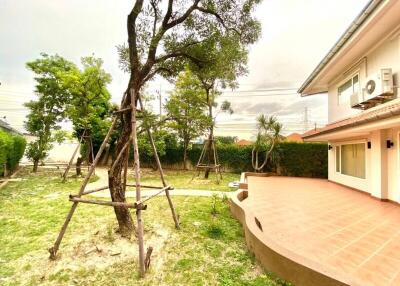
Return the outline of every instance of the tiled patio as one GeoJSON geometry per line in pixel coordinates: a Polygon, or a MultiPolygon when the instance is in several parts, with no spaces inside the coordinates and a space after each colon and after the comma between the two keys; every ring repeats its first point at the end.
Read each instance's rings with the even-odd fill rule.
{"type": "MultiPolygon", "coordinates": [[[[333,280],[337,280],[337,285],[400,285],[400,206],[387,202],[381,202],[369,196],[325,180],[302,178],[278,177],[248,177],[248,197],[241,201],[237,199],[236,204],[245,212],[246,231],[253,234],[246,233],[247,244],[252,244],[250,237],[255,237],[275,253],[285,257],[290,261],[295,261],[297,265],[303,265],[306,270],[319,272],[333,280]]],[[[269,254],[265,254],[265,264],[274,266],[270,269],[283,275],[291,275],[286,262],[282,261],[274,262],[268,261],[269,254]],[[281,271],[279,267],[287,268],[281,271]]],[[[257,251],[263,251],[262,248],[253,246],[253,250],[258,258],[257,251]]],[[[310,278],[308,285],[320,285],[310,278]]],[[[302,280],[295,277],[292,281],[308,281],[306,277],[302,280]]]]}

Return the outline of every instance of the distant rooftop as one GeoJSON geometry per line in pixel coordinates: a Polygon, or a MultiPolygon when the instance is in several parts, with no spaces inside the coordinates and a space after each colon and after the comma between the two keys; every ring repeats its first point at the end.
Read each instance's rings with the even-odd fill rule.
{"type": "Polygon", "coordinates": [[[0,129],[7,131],[11,133],[17,134],[19,135],[23,135],[23,133],[14,128],[8,123],[5,121],[1,119],[0,120],[0,129]]]}

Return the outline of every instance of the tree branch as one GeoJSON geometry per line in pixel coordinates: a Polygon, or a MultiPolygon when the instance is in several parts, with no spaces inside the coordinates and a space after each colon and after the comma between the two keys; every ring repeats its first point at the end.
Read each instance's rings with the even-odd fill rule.
{"type": "Polygon", "coordinates": [[[135,28],[137,18],[142,9],[143,4],[143,0],[137,0],[130,14],[128,15],[127,22],[128,37],[129,49],[130,64],[131,72],[136,73],[138,72],[139,66],[139,58],[138,54],[137,45],[136,26],[135,28]]]}
{"type": "Polygon", "coordinates": [[[225,22],[220,15],[216,12],[209,9],[208,9],[201,7],[196,7],[196,10],[203,12],[201,13],[209,14],[215,16],[218,21],[226,30],[232,30],[238,34],[239,35],[241,35],[240,31],[233,27],[228,27],[225,22]]]}
{"type": "Polygon", "coordinates": [[[168,30],[185,21],[189,16],[195,9],[200,1],[201,0],[195,0],[192,6],[190,6],[186,12],[182,16],[175,20],[168,23],[168,21],[172,14],[172,7],[173,1],[169,0],[167,12],[163,20],[163,24],[158,31],[152,38],[149,47],[148,56],[146,62],[140,72],[143,79],[150,73],[152,67],[155,63],[156,58],[156,54],[159,43],[164,35],[168,30]]]}
{"type": "MultiPolygon", "coordinates": [[[[190,6],[186,12],[180,17],[166,24],[164,28],[167,30],[176,26],[185,21],[189,16],[198,6],[197,6],[200,1],[201,0],[195,0],[192,6],[190,6]]],[[[171,0],[170,2],[172,2],[171,0]]]]}
{"type": "Polygon", "coordinates": [[[154,11],[154,15],[153,28],[152,36],[154,37],[155,33],[156,33],[156,29],[158,18],[158,14],[156,4],[154,1],[155,0],[151,0],[153,1],[150,1],[150,3],[154,11]]]}
{"type": "Polygon", "coordinates": [[[173,71],[167,68],[163,67],[158,67],[158,68],[154,70],[154,71],[150,73],[144,78],[143,82],[146,82],[151,79],[158,73],[162,71],[164,71],[172,75],[173,73],[173,71]]]}
{"type": "Polygon", "coordinates": [[[165,15],[162,23],[162,27],[166,28],[166,26],[172,15],[173,1],[174,0],[169,0],[168,5],[167,11],[165,15]]]}

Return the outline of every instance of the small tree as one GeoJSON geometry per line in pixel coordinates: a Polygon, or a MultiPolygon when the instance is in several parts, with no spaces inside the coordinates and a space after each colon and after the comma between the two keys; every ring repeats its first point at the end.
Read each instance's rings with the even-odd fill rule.
{"type": "Polygon", "coordinates": [[[252,153],[252,167],[256,172],[261,171],[272,157],[275,148],[279,142],[285,138],[281,135],[282,129],[282,124],[280,124],[274,116],[266,117],[265,115],[261,115],[257,117],[257,129],[258,131],[256,140],[253,146],[252,153]],[[260,165],[259,158],[259,154],[264,154],[264,160],[260,165]]]}
{"type": "MultiPolygon", "coordinates": [[[[190,67],[199,79],[202,85],[206,95],[204,99],[208,107],[208,114],[212,122],[209,128],[209,133],[207,145],[205,147],[205,154],[212,157],[211,152],[212,146],[211,142],[214,138],[214,131],[216,115],[214,115],[214,110],[217,106],[216,102],[216,98],[220,95],[219,88],[224,88],[228,86],[233,89],[237,87],[236,78],[247,73],[246,65],[248,52],[246,46],[258,39],[260,32],[258,26],[255,26],[252,36],[252,41],[241,41],[240,33],[232,33],[224,34],[216,33],[212,39],[206,42],[202,43],[196,47],[196,53],[202,54],[206,51],[208,65],[198,65],[192,64],[190,67]]],[[[224,101],[221,106],[219,112],[223,111],[233,113],[229,101],[224,101]]],[[[209,177],[210,168],[205,168],[205,178],[209,177]]],[[[212,160],[208,158],[208,161],[212,160]]]]}
{"type": "Polygon", "coordinates": [[[60,137],[54,136],[52,131],[61,129],[58,125],[65,116],[65,111],[64,106],[69,99],[69,95],[61,84],[64,73],[76,68],[74,64],[57,55],[51,56],[43,53],[41,58],[27,63],[27,68],[33,71],[36,75],[35,79],[36,83],[36,87],[35,91],[39,97],[37,101],[30,101],[24,105],[30,109],[30,113],[27,117],[25,124],[25,129],[38,139],[28,144],[26,155],[34,162],[33,171],[36,172],[40,161],[46,158],[48,152],[51,148],[51,143],[60,137]]]}
{"type": "Polygon", "coordinates": [[[167,112],[172,121],[170,122],[169,127],[176,131],[182,141],[183,147],[183,161],[184,169],[187,169],[187,160],[190,141],[204,134],[212,122],[205,113],[207,106],[204,101],[205,93],[200,81],[194,76],[190,70],[187,69],[180,74],[177,80],[175,88],[166,105],[167,112]]]}
{"type": "Polygon", "coordinates": [[[64,74],[63,81],[63,85],[68,91],[71,97],[70,101],[67,105],[67,113],[73,124],[76,137],[79,141],[81,136],[85,135],[85,147],[80,150],[85,156],[90,164],[94,155],[93,153],[100,145],[107,132],[110,125],[110,121],[106,120],[111,114],[110,94],[106,87],[111,81],[111,76],[102,68],[103,60],[99,58],[89,57],[83,57],[81,61],[83,68],[82,70],[74,69],[69,72],[64,74]]]}

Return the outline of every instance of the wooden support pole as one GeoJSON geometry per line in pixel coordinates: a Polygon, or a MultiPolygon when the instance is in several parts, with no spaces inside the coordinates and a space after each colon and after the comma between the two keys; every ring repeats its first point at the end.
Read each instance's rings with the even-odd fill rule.
{"type": "Polygon", "coordinates": [[[149,196],[144,199],[139,201],[137,199],[136,204],[138,205],[142,204],[151,199],[155,197],[163,192],[170,191],[168,190],[173,190],[173,187],[169,186],[163,188],[162,189],[155,193],[149,196]]]}
{"type": "Polygon", "coordinates": [[[214,141],[211,142],[212,146],[213,153],[214,159],[215,171],[217,184],[219,184],[220,181],[218,176],[219,170],[219,165],[217,165],[217,163],[216,150],[214,141]]]}
{"type": "MultiPolygon", "coordinates": [[[[130,107],[124,108],[113,112],[114,115],[117,114],[125,112],[132,110],[132,109],[131,105],[130,107]]],[[[142,112],[142,110],[138,109],[136,109],[136,112],[142,112]]]]}
{"type": "Polygon", "coordinates": [[[110,172],[112,172],[121,159],[124,154],[125,156],[125,152],[128,147],[129,149],[130,142],[131,144],[132,137],[130,137],[123,147],[120,152],[117,156],[111,168],[110,167],[110,172]]]}
{"type": "Polygon", "coordinates": [[[75,150],[74,151],[72,156],[65,170],[63,175],[63,179],[62,182],[65,182],[70,168],[73,163],[73,161],[79,149],[85,133],[87,131],[85,130],[82,135],[75,150]]]}
{"type": "Polygon", "coordinates": [[[123,191],[125,194],[126,190],[127,183],[128,171],[129,161],[130,147],[130,143],[127,148],[126,154],[127,153],[125,161],[123,177],[123,191]]]}
{"type": "MultiPolygon", "coordinates": [[[[164,187],[154,186],[144,185],[140,185],[141,188],[154,189],[161,189],[164,187]]],[[[134,184],[126,184],[126,186],[131,187],[135,187],[138,185],[134,184]]]]}
{"type": "MultiPolygon", "coordinates": [[[[139,201],[141,200],[140,175],[140,162],[138,146],[137,135],[136,108],[136,104],[137,100],[136,95],[132,88],[130,91],[132,112],[131,113],[131,136],[133,141],[134,155],[135,172],[136,190],[136,200],[139,201]]],[[[145,274],[145,264],[144,241],[143,224],[141,210],[139,207],[136,211],[137,221],[137,232],[139,251],[139,274],[142,279],[145,274]]]]}
{"type": "MultiPolygon", "coordinates": [[[[104,140],[103,141],[92,165],[84,180],[81,185],[80,190],[77,197],[80,197],[84,191],[87,184],[101,155],[104,150],[106,145],[109,140],[117,122],[117,118],[115,117],[104,140]]],[[[50,255],[50,259],[55,259],[58,250],[63,237],[71,219],[77,207],[78,202],[74,202],[67,216],[65,221],[55,242],[53,246],[49,249],[50,255]]]]}
{"type": "MultiPolygon", "coordinates": [[[[89,140],[90,139],[91,154],[92,156],[92,165],[94,162],[94,150],[92,136],[90,136],[89,140]]],[[[95,175],[95,170],[94,168],[93,174],[95,175]]]]}
{"type": "Polygon", "coordinates": [[[118,111],[114,111],[114,115],[115,114],[121,113],[129,111],[133,108],[131,106],[126,108],[125,108],[117,110],[118,111]]]}
{"type": "Polygon", "coordinates": [[[134,208],[136,209],[141,208],[139,209],[144,210],[148,207],[142,203],[139,204],[135,202],[136,203],[121,202],[105,201],[97,200],[85,199],[77,197],[70,196],[70,198],[69,200],[75,203],[84,203],[101,205],[108,206],[119,207],[134,208]]]}
{"type": "MultiPolygon", "coordinates": [[[[158,154],[154,141],[152,134],[150,130],[151,129],[147,129],[147,133],[152,147],[154,158],[156,162],[160,175],[162,183],[163,183],[163,187],[167,187],[167,184],[164,175],[162,167],[158,154]]],[[[165,192],[171,211],[172,215],[175,225],[176,229],[180,229],[179,221],[172,200],[170,196],[169,189],[166,189],[165,192]]],[[[142,110],[144,110],[144,106],[140,97],[139,95],[139,102],[142,110]]]]}
{"type": "MultiPolygon", "coordinates": [[[[102,186],[104,187],[95,188],[97,189],[88,190],[84,191],[81,195],[81,196],[97,192],[108,189],[110,187],[108,186],[102,186]]],[[[78,195],[72,195],[70,196],[77,197],[78,197],[78,195]]]]}

